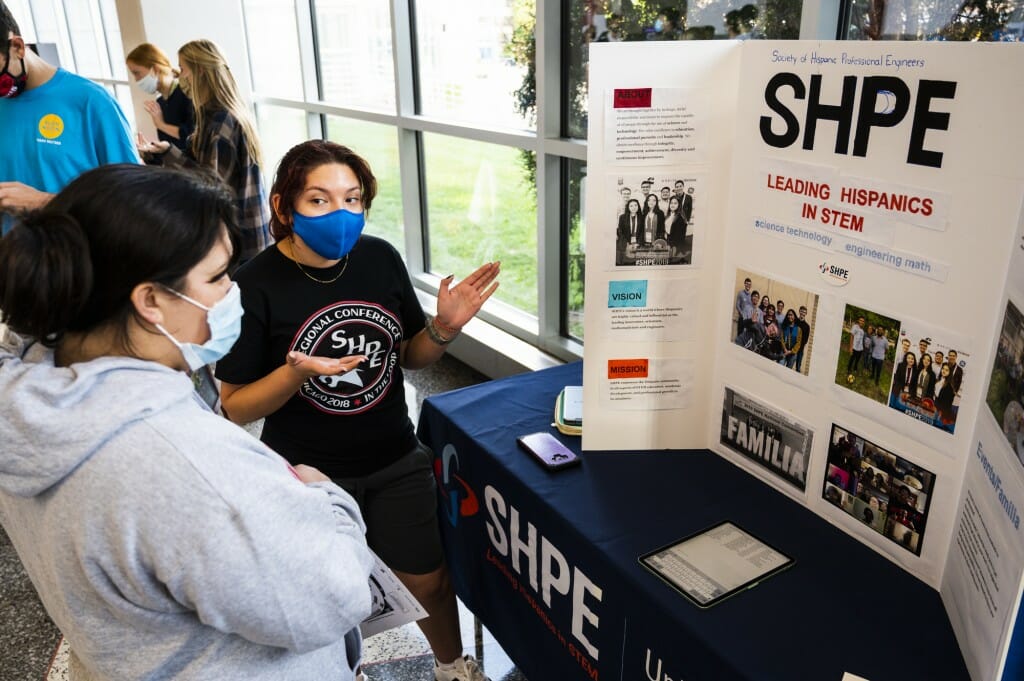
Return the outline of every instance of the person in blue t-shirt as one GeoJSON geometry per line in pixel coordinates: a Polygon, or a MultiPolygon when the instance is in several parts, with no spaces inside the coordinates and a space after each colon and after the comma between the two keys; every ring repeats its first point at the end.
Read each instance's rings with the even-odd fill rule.
{"type": "MultiPolygon", "coordinates": [[[[0,129],[3,133],[3,152],[0,156],[0,212],[27,210],[41,207],[57,192],[83,172],[101,165],[139,161],[128,122],[118,104],[102,86],[48,63],[28,48],[17,23],[4,2],[0,0],[0,129]]],[[[10,228],[8,220],[2,222],[4,233],[10,228]]]]}

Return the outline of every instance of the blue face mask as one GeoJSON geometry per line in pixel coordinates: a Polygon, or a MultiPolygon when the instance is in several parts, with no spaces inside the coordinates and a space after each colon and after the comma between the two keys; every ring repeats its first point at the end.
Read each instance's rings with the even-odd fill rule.
{"type": "Polygon", "coordinates": [[[155,325],[181,352],[191,371],[196,371],[205,366],[215,363],[227,354],[240,336],[243,311],[240,296],[240,288],[233,282],[226,295],[210,308],[189,297],[172,289],[167,289],[184,300],[207,312],[207,321],[210,331],[210,338],[204,344],[180,343],[159,324],[155,325]]]}
{"type": "Polygon", "coordinates": [[[340,209],[320,216],[312,217],[305,216],[297,212],[293,212],[293,231],[318,255],[329,260],[339,260],[350,252],[358,240],[365,225],[364,213],[355,213],[344,209],[340,209]]]}

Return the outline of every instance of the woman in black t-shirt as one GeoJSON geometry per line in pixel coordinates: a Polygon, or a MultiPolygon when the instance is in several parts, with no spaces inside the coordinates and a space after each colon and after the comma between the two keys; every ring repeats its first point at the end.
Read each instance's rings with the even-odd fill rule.
{"type": "Polygon", "coordinates": [[[147,95],[158,95],[156,100],[146,100],[144,107],[151,117],[160,140],[168,142],[185,151],[187,139],[194,129],[195,116],[192,103],[179,84],[177,70],[172,67],[168,58],[160,49],[149,43],[143,43],[131,51],[126,58],[127,67],[137,86],[147,95]]]}
{"type": "Polygon", "coordinates": [[[436,317],[425,317],[401,257],[386,241],[362,233],[364,218],[376,193],[376,181],[366,162],[348,148],[322,140],[310,140],[291,149],[281,160],[271,192],[271,231],[277,242],[242,267],[236,275],[245,311],[240,339],[217,367],[224,412],[238,424],[265,418],[262,440],[290,461],[317,467],[355,497],[367,522],[367,541],[430,613],[419,623],[435,655],[435,677],[440,681],[485,679],[472,657],[463,657],[456,602],[440,544],[432,454],[417,440],[405,403],[402,370],[423,368],[441,357],[449,343],[497,288],[498,262],[484,265],[454,287],[452,275],[440,281],[436,317]]]}

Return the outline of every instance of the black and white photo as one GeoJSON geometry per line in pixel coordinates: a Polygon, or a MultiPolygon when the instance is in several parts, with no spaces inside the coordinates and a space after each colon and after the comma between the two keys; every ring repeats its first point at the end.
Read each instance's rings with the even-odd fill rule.
{"type": "Polygon", "coordinates": [[[806,478],[813,440],[813,433],[809,427],[773,409],[726,386],[723,406],[720,443],[729,449],[757,463],[785,481],[803,491],[806,487],[806,478]]]}
{"type": "Polygon", "coordinates": [[[609,217],[609,225],[614,225],[615,243],[615,266],[645,266],[693,265],[694,244],[699,225],[699,212],[695,210],[699,180],[682,172],[671,174],[660,171],[642,175],[619,176],[613,184],[615,215],[609,217]]]}

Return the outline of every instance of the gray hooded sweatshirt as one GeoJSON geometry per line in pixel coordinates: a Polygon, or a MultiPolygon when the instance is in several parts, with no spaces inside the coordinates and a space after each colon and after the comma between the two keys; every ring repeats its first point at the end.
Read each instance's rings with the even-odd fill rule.
{"type": "Polygon", "coordinates": [[[54,365],[52,352],[9,335],[0,345],[0,522],[8,533],[47,610],[72,647],[72,680],[206,679],[220,681],[353,679],[361,643],[357,626],[370,612],[369,575],[374,561],[364,539],[365,527],[354,499],[332,483],[301,484],[284,460],[238,427],[209,411],[197,397],[187,375],[155,363],[127,358],[104,358],[63,368],[54,365]]]}

